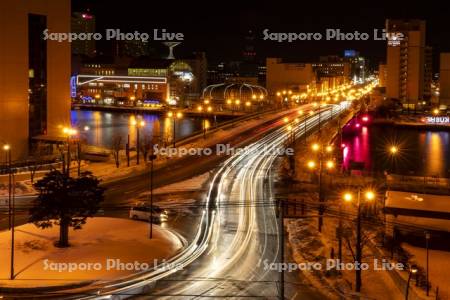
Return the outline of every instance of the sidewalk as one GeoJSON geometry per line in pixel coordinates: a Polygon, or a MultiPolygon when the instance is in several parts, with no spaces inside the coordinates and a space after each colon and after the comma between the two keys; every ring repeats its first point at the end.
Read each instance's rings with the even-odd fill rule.
{"type": "Polygon", "coordinates": [[[10,272],[10,231],[4,231],[0,233],[0,240],[4,241],[0,246],[0,289],[13,288],[52,287],[113,280],[138,272],[135,261],[143,268],[147,264],[150,268],[154,268],[154,259],[159,264],[164,259],[170,258],[183,248],[182,243],[176,235],[154,224],[153,240],[148,238],[149,230],[149,223],[132,220],[96,217],[88,219],[86,225],[80,230],[69,229],[69,248],[56,248],[53,243],[59,239],[59,227],[40,229],[33,224],[28,224],[16,227],[15,244],[15,280],[9,280],[10,272]],[[73,264],[71,271],[62,269],[69,264],[73,264]]]}

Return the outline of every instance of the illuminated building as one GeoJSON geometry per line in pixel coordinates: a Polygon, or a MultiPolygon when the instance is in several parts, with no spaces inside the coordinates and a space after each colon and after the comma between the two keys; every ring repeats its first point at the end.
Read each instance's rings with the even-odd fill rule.
{"type": "Polygon", "coordinates": [[[441,53],[440,56],[440,82],[439,101],[441,105],[443,105],[447,106],[447,109],[450,105],[450,53],[441,53]]]}
{"type": "Polygon", "coordinates": [[[426,49],[425,42],[425,21],[419,20],[386,20],[386,32],[394,38],[388,39],[387,52],[387,97],[400,100],[404,108],[409,109],[416,109],[418,103],[423,102],[425,87],[425,53],[426,49]]]}
{"type": "Polygon", "coordinates": [[[283,62],[281,58],[267,58],[266,63],[266,87],[269,93],[269,95],[274,96],[278,90],[289,89],[299,91],[306,91],[308,87],[316,78],[316,74],[311,63],[291,63],[283,62]]]}
{"type": "Polygon", "coordinates": [[[29,151],[31,139],[42,137],[59,136],[61,130],[60,125],[70,124],[70,90],[68,85],[70,78],[70,44],[66,42],[47,41],[42,38],[42,32],[47,28],[51,28],[55,32],[70,32],[70,1],[65,0],[57,1],[46,0],[36,1],[24,1],[2,0],[0,5],[0,108],[2,112],[0,119],[0,141],[11,143],[13,159],[25,158],[29,151]]]}
{"type": "MultiPolygon", "coordinates": [[[[78,33],[95,33],[95,16],[88,12],[73,12],[71,19],[71,32],[78,33]]],[[[87,39],[83,40],[77,39],[71,42],[73,54],[90,56],[94,56],[96,51],[95,43],[95,39],[87,39]]]]}
{"type": "Polygon", "coordinates": [[[150,103],[165,105],[169,89],[166,77],[153,77],[147,76],[143,77],[131,76],[123,76],[79,75],[72,78],[71,83],[71,88],[76,91],[74,95],[74,101],[82,103],[106,105],[129,106],[145,106],[145,104],[150,103]]]}
{"type": "Polygon", "coordinates": [[[425,46],[425,56],[424,77],[424,85],[423,100],[429,102],[431,99],[432,93],[431,89],[432,85],[432,79],[433,73],[432,66],[433,68],[432,53],[432,47],[427,46],[426,48],[425,46]]]}
{"type": "Polygon", "coordinates": [[[350,77],[354,82],[358,83],[362,83],[365,81],[366,69],[366,61],[364,57],[360,56],[359,52],[354,50],[345,50],[344,52],[344,56],[343,61],[348,62],[350,65],[350,77]]]}
{"type": "Polygon", "coordinates": [[[302,63],[284,62],[279,58],[268,58],[266,62],[267,71],[266,78],[266,86],[270,95],[274,96],[279,90],[291,90],[296,93],[315,92],[321,93],[337,87],[348,82],[350,77],[350,64],[346,62],[336,61],[330,57],[322,57],[320,62],[312,63],[302,63]]]}
{"type": "Polygon", "coordinates": [[[387,75],[387,65],[385,64],[379,64],[378,72],[379,76],[379,87],[386,87],[387,75]]]}

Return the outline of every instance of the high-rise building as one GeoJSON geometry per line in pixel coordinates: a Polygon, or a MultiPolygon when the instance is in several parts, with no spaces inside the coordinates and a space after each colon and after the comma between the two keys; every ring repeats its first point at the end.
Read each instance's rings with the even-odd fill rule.
{"type": "Polygon", "coordinates": [[[344,55],[344,59],[342,59],[350,64],[350,76],[353,81],[357,83],[362,83],[365,81],[366,69],[366,61],[364,57],[360,56],[359,52],[354,50],[345,50],[344,55]]]}
{"type": "Polygon", "coordinates": [[[450,52],[446,53],[441,53],[440,56],[440,87],[439,102],[441,105],[445,105],[450,108],[450,52]]]}
{"type": "Polygon", "coordinates": [[[13,149],[12,155],[15,160],[26,157],[29,151],[30,141],[40,137],[60,136],[61,126],[70,125],[70,43],[53,41],[43,39],[43,31],[48,28],[53,32],[70,32],[70,0],[55,1],[51,0],[31,1],[21,1],[20,5],[14,0],[2,0],[0,4],[0,65],[0,119],[0,141],[9,143],[13,149]]]}
{"type": "Polygon", "coordinates": [[[242,54],[244,63],[245,62],[254,62],[256,59],[255,40],[255,35],[252,30],[249,30],[246,36],[245,37],[245,43],[244,48],[242,54]]]}
{"type": "Polygon", "coordinates": [[[423,102],[425,87],[425,54],[426,50],[425,41],[425,31],[426,23],[422,20],[391,20],[389,18],[386,22],[386,30],[389,35],[397,37],[388,39],[387,50],[387,97],[400,100],[404,108],[411,109],[415,109],[418,103],[423,102]]]}
{"type": "Polygon", "coordinates": [[[433,68],[432,70],[433,64],[432,47],[427,46],[426,48],[425,46],[425,57],[424,78],[424,85],[423,100],[427,102],[431,100],[432,93],[431,88],[432,84],[433,68]]]}
{"type": "MultiPolygon", "coordinates": [[[[95,33],[95,16],[88,12],[73,12],[71,19],[71,32],[78,33],[95,33]]],[[[90,56],[94,56],[96,52],[95,41],[94,39],[87,39],[83,40],[77,39],[72,42],[72,52],[73,54],[90,56]]]]}
{"type": "Polygon", "coordinates": [[[126,40],[122,41],[113,41],[114,47],[114,56],[119,56],[119,57],[123,56],[135,58],[142,56],[146,56],[149,55],[149,46],[147,41],[135,40],[126,40]]]}
{"type": "Polygon", "coordinates": [[[379,64],[378,72],[379,74],[379,86],[382,87],[386,87],[387,75],[387,65],[385,64],[379,64]]]}

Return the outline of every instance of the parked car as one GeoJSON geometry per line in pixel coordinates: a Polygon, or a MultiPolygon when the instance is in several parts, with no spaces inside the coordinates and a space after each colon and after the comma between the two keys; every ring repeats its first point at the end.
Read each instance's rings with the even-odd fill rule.
{"type": "Polygon", "coordinates": [[[150,206],[149,206],[145,204],[139,204],[130,208],[129,214],[129,218],[136,220],[144,220],[149,221],[151,217],[151,219],[152,223],[159,223],[166,222],[168,219],[168,214],[167,210],[165,210],[159,207],[154,205],[151,211],[150,206]]]}

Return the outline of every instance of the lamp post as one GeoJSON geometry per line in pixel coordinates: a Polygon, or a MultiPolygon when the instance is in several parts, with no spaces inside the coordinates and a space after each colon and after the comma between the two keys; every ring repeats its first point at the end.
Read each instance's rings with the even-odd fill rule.
{"type": "MultiPolygon", "coordinates": [[[[356,292],[360,292],[362,285],[361,267],[362,253],[362,248],[361,225],[361,188],[359,188],[357,194],[357,210],[356,241],[356,246],[355,265],[357,266],[355,269],[356,278],[355,279],[355,288],[356,292]]],[[[366,190],[364,196],[366,201],[371,202],[376,198],[375,193],[371,190],[366,190]]],[[[343,196],[343,200],[349,203],[353,201],[353,194],[349,192],[345,192],[343,196]]]]}
{"type": "Polygon", "coordinates": [[[11,216],[11,207],[12,185],[12,181],[11,162],[11,148],[9,144],[5,144],[3,147],[4,152],[5,150],[5,155],[8,173],[8,226],[10,230],[11,228],[12,223],[11,216]]]}
{"type": "MultiPolygon", "coordinates": [[[[203,138],[206,139],[206,121],[205,123],[206,119],[205,121],[206,115],[204,114],[202,115],[203,119],[203,138]]],[[[202,106],[198,106],[197,109],[200,113],[201,112],[203,111],[203,107],[202,106]]]]}
{"type": "Polygon", "coordinates": [[[398,147],[394,145],[393,145],[388,148],[390,149],[388,149],[392,159],[393,167],[393,173],[396,173],[397,171],[397,165],[395,160],[395,156],[397,156],[399,151],[398,147]]]}
{"type": "Polygon", "coordinates": [[[6,154],[6,158],[8,167],[8,200],[9,214],[8,212],[9,218],[9,227],[11,231],[11,244],[10,267],[10,280],[14,280],[14,251],[15,227],[14,229],[15,223],[15,190],[14,185],[15,187],[14,176],[12,171],[11,156],[11,146],[8,144],[6,144],[2,147],[6,154]]]}
{"type": "Polygon", "coordinates": [[[71,157],[71,152],[70,145],[72,136],[76,135],[78,132],[76,129],[68,127],[64,127],[63,130],[63,134],[66,135],[67,139],[67,167],[65,170],[67,175],[70,176],[71,157]]]}
{"type": "Polygon", "coordinates": [[[153,237],[153,224],[152,220],[153,208],[153,173],[154,159],[156,159],[156,155],[153,152],[153,145],[151,149],[150,162],[150,229],[149,238],[152,239],[153,237]]]}
{"type": "Polygon", "coordinates": [[[412,274],[416,274],[418,270],[416,266],[414,265],[413,264],[410,268],[408,276],[408,278],[405,293],[405,300],[408,300],[409,292],[409,288],[412,275],[412,274]]]}
{"type": "Polygon", "coordinates": [[[145,121],[141,120],[142,121],[138,122],[134,119],[131,121],[131,125],[136,127],[136,164],[139,165],[140,163],[140,128],[144,127],[145,125],[145,121]]]}
{"type": "Polygon", "coordinates": [[[333,150],[333,147],[329,145],[325,147],[317,143],[311,145],[312,151],[318,153],[318,160],[317,164],[314,160],[310,160],[307,164],[307,167],[312,171],[318,168],[318,185],[319,203],[320,203],[319,207],[318,230],[320,232],[322,231],[323,221],[324,206],[323,205],[324,199],[322,183],[323,169],[325,168],[330,171],[335,168],[335,163],[333,160],[329,159],[325,161],[325,153],[331,154],[333,150]]]}
{"type": "Polygon", "coordinates": [[[167,116],[172,119],[173,123],[173,146],[175,149],[176,145],[176,119],[181,119],[183,116],[184,115],[180,112],[174,113],[170,111],[171,112],[168,112],[167,116]]]}
{"type": "Polygon", "coordinates": [[[426,246],[426,295],[429,296],[429,241],[431,237],[431,234],[427,231],[425,232],[426,246]]]}

